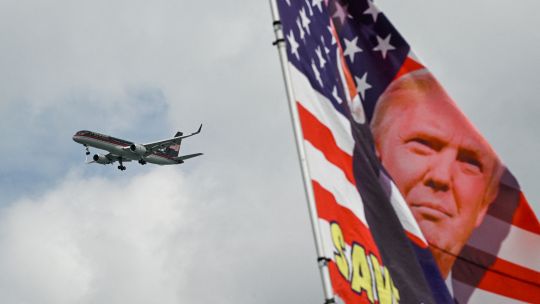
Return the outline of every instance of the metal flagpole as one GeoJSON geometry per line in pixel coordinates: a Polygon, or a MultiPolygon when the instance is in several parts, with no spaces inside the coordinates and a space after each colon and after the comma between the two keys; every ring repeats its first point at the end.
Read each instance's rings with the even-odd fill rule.
{"type": "Polygon", "coordinates": [[[281,64],[287,95],[290,113],[293,125],[298,155],[300,161],[304,185],[308,206],[313,234],[315,241],[319,268],[323,284],[323,288],[325,300],[325,304],[335,303],[334,296],[330,280],[328,265],[329,259],[324,256],[323,243],[318,223],[318,216],[315,203],[314,195],[309,170],[307,165],[306,156],[303,140],[303,133],[300,124],[299,116],[292,86],[290,73],[288,67],[288,63],[286,51],[286,47],[277,5],[276,0],[270,0],[273,21],[273,25],[276,39],[273,44],[277,46],[281,64]]]}

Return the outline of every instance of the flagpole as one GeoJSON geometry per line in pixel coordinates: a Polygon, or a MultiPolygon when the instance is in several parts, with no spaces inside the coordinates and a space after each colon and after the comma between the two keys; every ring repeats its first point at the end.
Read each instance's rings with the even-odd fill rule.
{"type": "Polygon", "coordinates": [[[325,300],[325,304],[335,303],[335,301],[329,273],[328,265],[329,259],[324,256],[323,243],[318,223],[318,216],[315,203],[314,195],[308,166],[307,165],[305,149],[303,142],[303,133],[300,124],[299,116],[292,86],[290,73],[288,67],[288,63],[286,51],[286,46],[276,0],[270,0],[273,22],[273,26],[276,39],[273,44],[277,46],[285,84],[291,118],[293,124],[294,132],[298,155],[301,167],[305,193],[307,199],[313,235],[315,242],[318,260],[317,259],[322,281],[325,300]]]}

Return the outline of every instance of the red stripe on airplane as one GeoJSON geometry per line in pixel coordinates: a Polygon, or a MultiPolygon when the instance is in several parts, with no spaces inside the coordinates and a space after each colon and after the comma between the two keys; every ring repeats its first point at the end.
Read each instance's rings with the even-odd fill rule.
{"type": "Polygon", "coordinates": [[[101,141],[105,142],[110,143],[124,147],[129,146],[129,144],[118,142],[120,141],[116,141],[109,139],[107,139],[95,136],[89,135],[80,135],[82,136],[92,138],[101,141]]]}

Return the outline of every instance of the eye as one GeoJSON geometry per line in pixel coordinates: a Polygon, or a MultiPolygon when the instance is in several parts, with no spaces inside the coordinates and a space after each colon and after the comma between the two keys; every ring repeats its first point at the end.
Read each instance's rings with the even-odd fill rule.
{"type": "Polygon", "coordinates": [[[406,144],[409,149],[415,153],[422,155],[427,155],[431,153],[436,151],[436,145],[431,141],[427,139],[420,137],[415,137],[406,141],[406,144]]]}
{"type": "Polygon", "coordinates": [[[481,162],[476,156],[472,155],[463,155],[463,154],[458,156],[458,161],[460,161],[461,162],[465,172],[473,174],[479,174],[483,172],[483,166],[481,162]]]}

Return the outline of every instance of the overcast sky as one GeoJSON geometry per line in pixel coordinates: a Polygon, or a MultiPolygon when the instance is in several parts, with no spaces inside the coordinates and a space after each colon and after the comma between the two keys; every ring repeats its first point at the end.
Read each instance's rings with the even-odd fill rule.
{"type": "MultiPolygon", "coordinates": [[[[2,152],[0,178],[0,297],[3,303],[277,303],[322,303],[321,286],[277,53],[270,43],[274,40],[268,1],[151,1],[28,1],[0,0],[0,148],[2,152]],[[70,138],[77,130],[88,129],[143,143],[172,136],[176,131],[192,132],[203,122],[202,133],[183,142],[183,153],[205,152],[204,156],[187,161],[183,166],[163,167],[127,163],[128,171],[121,172],[113,166],[84,165],[84,149],[70,138]]],[[[540,4],[534,0],[449,2],[383,0],[377,1],[420,58],[429,67],[518,178],[537,215],[540,210],[537,182],[540,123],[536,116],[540,113],[538,75],[540,68],[540,20],[536,17],[540,4]]]]}

